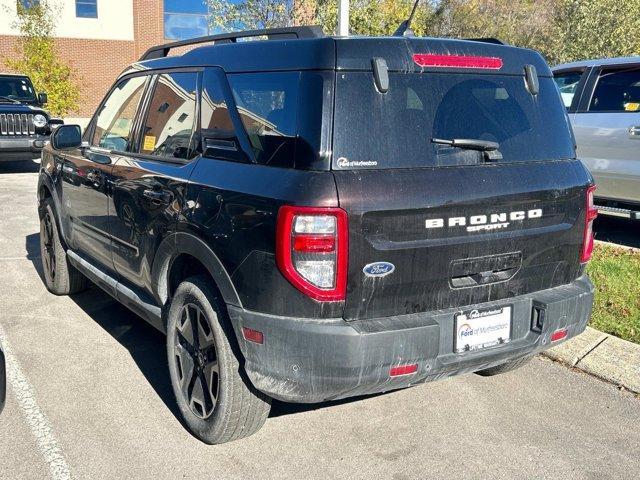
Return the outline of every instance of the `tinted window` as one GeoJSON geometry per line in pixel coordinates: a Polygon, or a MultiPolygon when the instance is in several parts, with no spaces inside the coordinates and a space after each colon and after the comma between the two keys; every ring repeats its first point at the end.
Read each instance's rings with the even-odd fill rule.
{"type": "Polygon", "coordinates": [[[207,2],[203,0],[164,0],[164,34],[166,39],[186,39],[206,35],[209,33],[208,10],[207,2]]]}
{"type": "Polygon", "coordinates": [[[568,108],[571,106],[579,82],[582,76],[582,72],[578,71],[572,71],[568,72],[563,72],[554,74],[554,79],[559,88],[564,105],[568,108]]]}
{"type": "Polygon", "coordinates": [[[197,72],[185,72],[183,73],[161,74],[157,80],[147,114],[140,147],[140,152],[149,155],[173,158],[190,159],[195,156],[195,148],[193,148],[193,135],[195,123],[197,87],[197,72]]]}
{"type": "Polygon", "coordinates": [[[371,168],[454,165],[479,163],[482,159],[482,153],[431,143],[432,138],[452,139],[459,138],[487,140],[499,143],[504,162],[569,158],[574,156],[566,113],[558,97],[556,86],[551,78],[540,78],[540,92],[535,98],[527,90],[522,76],[443,74],[390,74],[390,90],[382,95],[376,90],[371,72],[339,73],[336,89],[333,156],[337,168],[371,168]]]}
{"type": "Polygon", "coordinates": [[[25,77],[8,77],[0,76],[0,96],[5,98],[5,99],[0,98],[0,103],[7,101],[6,98],[21,101],[35,101],[35,92],[30,80],[25,77]]]}
{"type": "Polygon", "coordinates": [[[201,148],[205,156],[222,159],[239,160],[246,160],[239,143],[221,83],[221,76],[210,70],[205,70],[203,78],[203,89],[201,103],[201,125],[200,134],[201,148]]]}
{"type": "Polygon", "coordinates": [[[107,149],[121,151],[128,151],[132,145],[132,133],[133,122],[144,88],[147,77],[141,76],[122,80],[111,93],[100,109],[96,122],[96,126],[91,144],[107,149]]]}
{"type": "Polygon", "coordinates": [[[286,72],[284,73],[235,74],[228,76],[240,117],[248,136],[256,159],[258,163],[279,166],[294,166],[298,94],[300,73],[296,72],[286,72]]]}
{"type": "Polygon", "coordinates": [[[599,78],[588,111],[636,112],[640,111],[640,68],[636,67],[634,68],[619,70],[603,70],[599,78]]]}

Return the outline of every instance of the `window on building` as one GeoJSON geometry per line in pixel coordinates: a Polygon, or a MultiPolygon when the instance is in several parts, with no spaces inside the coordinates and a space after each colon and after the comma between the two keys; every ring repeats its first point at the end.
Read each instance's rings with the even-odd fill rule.
{"type": "Polygon", "coordinates": [[[98,18],[97,4],[97,0],[76,0],[76,17],[87,18],[98,18]]]}
{"type": "Polygon", "coordinates": [[[209,33],[208,16],[208,6],[204,0],[164,0],[164,34],[166,39],[173,40],[178,40],[204,36],[209,33]]]}
{"type": "Polygon", "coordinates": [[[159,75],[146,118],[140,150],[143,154],[169,158],[190,159],[195,156],[195,150],[193,146],[196,108],[197,82],[197,73],[193,72],[176,73],[159,75]]]}
{"type": "Polygon", "coordinates": [[[640,69],[635,67],[616,70],[603,70],[600,74],[588,111],[629,112],[636,112],[640,111],[640,69]]]}
{"type": "Polygon", "coordinates": [[[146,77],[142,76],[126,79],[119,83],[106,100],[100,110],[96,122],[96,126],[93,138],[92,145],[117,151],[129,151],[133,140],[132,129],[133,123],[144,88],[146,77]]]}

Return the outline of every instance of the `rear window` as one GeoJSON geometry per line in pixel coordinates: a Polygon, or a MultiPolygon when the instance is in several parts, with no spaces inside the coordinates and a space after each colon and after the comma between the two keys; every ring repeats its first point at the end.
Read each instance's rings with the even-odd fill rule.
{"type": "Polygon", "coordinates": [[[540,77],[540,93],[533,97],[527,90],[523,76],[450,74],[432,73],[412,74],[390,73],[390,89],[385,95],[376,90],[371,72],[346,72],[338,74],[336,90],[333,156],[334,168],[391,168],[477,164],[482,161],[482,153],[432,143],[431,138],[452,139],[476,139],[498,142],[504,162],[529,161],[572,158],[574,154],[566,114],[552,78],[540,77]]]}

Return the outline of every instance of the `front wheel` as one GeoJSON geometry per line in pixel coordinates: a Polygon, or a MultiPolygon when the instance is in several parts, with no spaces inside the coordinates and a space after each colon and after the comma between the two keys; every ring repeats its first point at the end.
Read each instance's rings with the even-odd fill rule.
{"type": "Polygon", "coordinates": [[[267,419],[270,409],[270,399],[255,389],[250,383],[242,369],[232,330],[220,301],[209,286],[210,280],[205,277],[191,277],[179,285],[171,302],[168,317],[167,340],[167,350],[171,382],[178,406],[187,425],[194,435],[206,443],[219,444],[239,439],[251,435],[260,429],[267,419]]]}
{"type": "Polygon", "coordinates": [[[90,284],[87,278],[69,263],[64,246],[62,245],[51,198],[44,200],[43,209],[40,221],[40,249],[43,272],[46,287],[52,293],[59,295],[65,295],[77,293],[88,288],[90,284]]]}

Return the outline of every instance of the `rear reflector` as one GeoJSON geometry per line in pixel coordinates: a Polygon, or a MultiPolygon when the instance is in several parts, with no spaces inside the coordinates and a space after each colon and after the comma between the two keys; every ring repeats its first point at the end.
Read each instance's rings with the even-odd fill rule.
{"type": "Polygon", "coordinates": [[[264,338],[262,332],[248,328],[249,327],[242,327],[243,336],[247,341],[258,344],[263,344],[264,338]]]}
{"type": "Polygon", "coordinates": [[[467,68],[484,69],[499,70],[503,65],[503,59],[496,57],[473,56],[459,55],[425,54],[414,54],[413,59],[416,64],[422,67],[457,68],[467,68]]]}
{"type": "Polygon", "coordinates": [[[559,329],[554,332],[551,336],[551,342],[556,342],[562,340],[566,338],[568,334],[567,329],[559,329]]]}
{"type": "Polygon", "coordinates": [[[394,377],[398,376],[409,375],[416,373],[418,369],[418,364],[409,364],[407,365],[403,365],[391,367],[389,373],[390,377],[394,377]]]}

